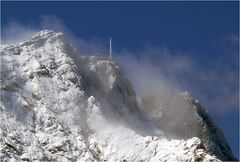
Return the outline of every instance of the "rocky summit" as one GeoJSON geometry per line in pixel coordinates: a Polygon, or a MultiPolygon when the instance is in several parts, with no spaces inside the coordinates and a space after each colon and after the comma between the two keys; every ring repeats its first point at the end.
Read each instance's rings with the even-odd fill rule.
{"type": "Polygon", "coordinates": [[[0,161],[92,161],[163,161],[176,162],[217,161],[236,160],[232,154],[231,150],[222,133],[197,100],[194,100],[188,92],[182,92],[169,99],[169,104],[162,105],[158,102],[157,95],[151,95],[140,98],[136,96],[134,89],[116,62],[111,59],[99,56],[81,56],[64,37],[64,33],[58,33],[51,31],[45,30],[37,33],[24,42],[13,44],[1,45],[1,90],[0,113],[0,161]],[[185,103],[178,109],[171,105],[171,101],[185,103]]]}

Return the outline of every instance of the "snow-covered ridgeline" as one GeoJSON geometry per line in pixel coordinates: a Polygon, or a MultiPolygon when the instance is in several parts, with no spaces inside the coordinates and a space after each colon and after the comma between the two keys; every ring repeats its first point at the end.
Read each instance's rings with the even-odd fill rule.
{"type": "Polygon", "coordinates": [[[140,109],[133,87],[125,77],[120,68],[114,61],[94,56],[86,57],[78,55],[64,38],[63,34],[45,30],[38,33],[26,41],[18,44],[1,45],[1,87],[0,118],[0,161],[21,160],[33,160],[46,161],[50,160],[65,161],[141,161],[189,161],[230,160],[234,159],[230,149],[219,129],[213,123],[205,111],[199,104],[188,95],[178,95],[186,104],[185,112],[192,117],[183,121],[187,125],[182,125],[173,120],[173,130],[184,129],[183,133],[174,133],[178,138],[169,138],[170,131],[161,124],[161,120],[165,123],[172,118],[167,112],[168,108],[154,109],[156,113],[162,115],[151,118],[153,111],[143,111],[149,105],[143,102],[140,109]]]}

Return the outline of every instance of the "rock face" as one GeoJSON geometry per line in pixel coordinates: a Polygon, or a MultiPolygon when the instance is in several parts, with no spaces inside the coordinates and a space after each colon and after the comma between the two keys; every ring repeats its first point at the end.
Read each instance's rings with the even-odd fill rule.
{"type": "Polygon", "coordinates": [[[1,91],[0,114],[0,161],[127,161],[187,161],[191,162],[198,161],[208,161],[235,160],[222,133],[212,121],[200,104],[190,97],[187,93],[178,96],[187,106],[180,115],[188,114],[188,118],[182,118],[177,121],[173,115],[175,110],[166,108],[155,108],[158,103],[154,101],[155,97],[148,97],[138,100],[132,86],[124,76],[120,68],[114,61],[97,56],[87,57],[78,55],[65,40],[63,34],[45,30],[38,33],[24,42],[17,44],[1,45],[1,91]]]}

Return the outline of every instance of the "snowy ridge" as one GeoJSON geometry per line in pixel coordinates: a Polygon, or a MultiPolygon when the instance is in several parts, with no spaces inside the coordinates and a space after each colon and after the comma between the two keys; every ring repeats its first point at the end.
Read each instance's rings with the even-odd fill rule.
{"type": "Polygon", "coordinates": [[[192,119],[181,121],[187,125],[181,126],[176,122],[169,126],[178,132],[165,128],[160,122],[165,123],[173,117],[165,112],[169,109],[165,108],[154,109],[154,114],[159,114],[154,116],[152,111],[145,111],[153,102],[148,99],[138,99],[131,84],[125,77],[120,68],[114,61],[96,56],[88,57],[78,55],[65,40],[63,34],[45,30],[38,33],[24,42],[17,44],[1,45],[1,85],[0,120],[0,161],[125,161],[187,161],[191,162],[198,161],[207,161],[234,160],[232,153],[220,130],[216,127],[200,104],[190,97],[187,93],[175,98],[186,100],[186,108],[183,113],[192,114],[192,119]]]}

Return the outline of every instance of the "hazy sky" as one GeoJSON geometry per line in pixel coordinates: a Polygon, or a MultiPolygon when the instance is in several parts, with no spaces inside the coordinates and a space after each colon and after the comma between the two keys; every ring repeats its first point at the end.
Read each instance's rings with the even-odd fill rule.
{"type": "Polygon", "coordinates": [[[239,15],[239,5],[237,1],[233,2],[1,2],[1,34],[4,41],[22,37],[26,32],[30,33],[42,28],[51,28],[57,30],[63,30],[71,33],[74,37],[78,38],[81,53],[90,53],[94,54],[97,52],[105,53],[107,49],[109,36],[111,36],[113,41],[113,53],[114,57],[122,57],[122,54],[130,60],[128,64],[138,64],[143,65],[138,69],[133,69],[127,73],[128,77],[134,82],[137,93],[142,95],[146,88],[151,89],[154,84],[143,86],[143,76],[141,76],[141,71],[155,71],[149,74],[148,78],[155,78],[149,81],[155,82],[160,77],[163,82],[169,82],[177,88],[190,91],[194,97],[200,101],[223,131],[230,144],[235,156],[239,158],[239,151],[238,147],[239,143],[239,106],[238,102],[239,98],[239,74],[238,70],[239,66],[239,15]]]}

